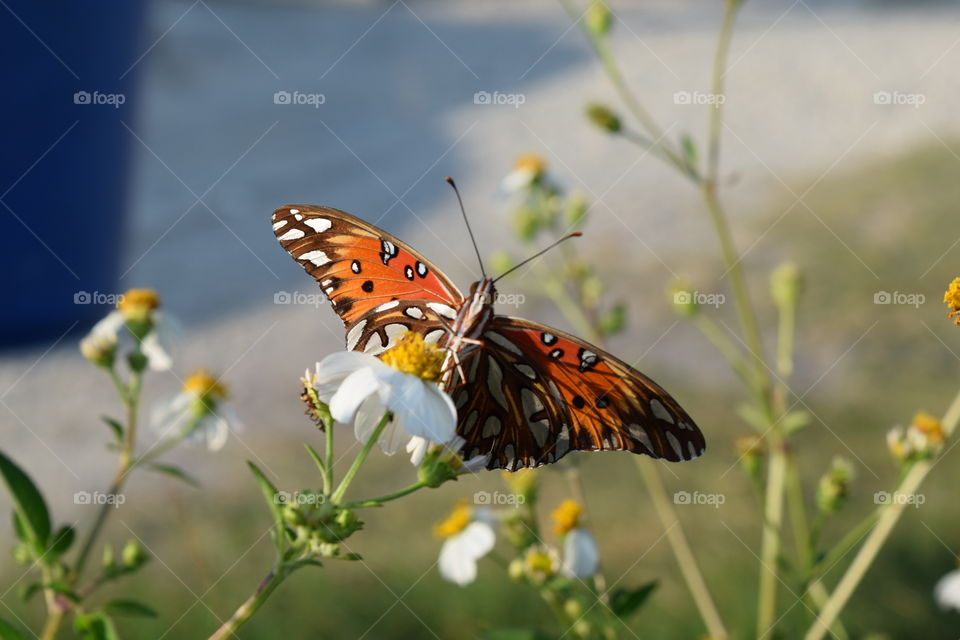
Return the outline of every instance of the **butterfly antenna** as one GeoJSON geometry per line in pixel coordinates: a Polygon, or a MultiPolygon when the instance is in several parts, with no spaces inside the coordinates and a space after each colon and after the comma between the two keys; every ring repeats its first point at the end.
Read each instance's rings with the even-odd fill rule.
{"type": "Polygon", "coordinates": [[[444,179],[453,189],[456,195],[461,211],[464,220],[479,263],[482,276],[485,280],[486,276],[482,259],[476,242],[475,237],[467,217],[460,193],[453,179],[449,176],[444,179]]]}
{"type": "Polygon", "coordinates": [[[539,257],[568,239],[582,236],[582,232],[577,231],[566,235],[545,248],[514,266],[494,279],[494,283],[539,257]]]}

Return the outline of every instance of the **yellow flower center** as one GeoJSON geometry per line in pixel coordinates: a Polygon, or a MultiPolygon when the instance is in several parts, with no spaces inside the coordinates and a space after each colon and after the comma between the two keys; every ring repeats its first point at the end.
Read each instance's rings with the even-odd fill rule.
{"type": "Polygon", "coordinates": [[[538,178],[543,175],[546,169],[546,161],[541,155],[533,153],[528,153],[520,156],[515,163],[515,170],[526,172],[530,172],[534,178],[538,178]]]}
{"type": "Polygon", "coordinates": [[[583,510],[582,506],[573,500],[565,500],[551,513],[551,517],[554,522],[554,533],[558,535],[563,535],[576,527],[583,510]]]}
{"type": "Polygon", "coordinates": [[[921,432],[925,435],[933,442],[938,444],[943,442],[944,438],[943,430],[939,419],[925,412],[918,412],[912,420],[911,427],[921,432]]]}
{"type": "Polygon", "coordinates": [[[956,324],[960,325],[960,276],[952,281],[944,295],[944,301],[947,305],[949,309],[947,316],[953,319],[956,324]]]}
{"type": "Polygon", "coordinates": [[[472,510],[467,506],[465,501],[460,501],[448,517],[444,520],[434,525],[434,534],[439,538],[444,539],[449,538],[463,531],[470,523],[472,519],[472,510]]]}
{"type": "Polygon", "coordinates": [[[551,553],[550,548],[539,546],[535,546],[528,549],[523,559],[524,567],[528,575],[540,581],[550,577],[556,572],[558,564],[558,559],[555,553],[551,553]]]}
{"type": "Polygon", "coordinates": [[[401,336],[397,344],[389,349],[380,356],[382,361],[391,367],[405,373],[410,374],[431,382],[436,382],[440,380],[443,363],[446,353],[435,345],[426,342],[421,334],[409,331],[401,336]]]}
{"type": "Polygon", "coordinates": [[[130,320],[144,321],[148,318],[150,313],[159,307],[160,303],[159,297],[155,291],[151,289],[135,289],[130,289],[121,296],[117,303],[117,308],[123,315],[125,319],[130,320]]]}
{"type": "Polygon", "coordinates": [[[228,394],[227,387],[205,369],[199,369],[190,374],[185,381],[183,385],[183,391],[204,398],[209,398],[215,400],[222,400],[227,398],[228,394]]]}

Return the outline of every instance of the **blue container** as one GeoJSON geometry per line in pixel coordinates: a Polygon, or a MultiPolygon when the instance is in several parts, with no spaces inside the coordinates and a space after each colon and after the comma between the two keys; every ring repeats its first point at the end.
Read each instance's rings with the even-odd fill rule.
{"type": "Polygon", "coordinates": [[[3,71],[4,100],[0,100],[0,258],[2,293],[0,300],[0,345],[7,346],[59,337],[72,326],[81,329],[105,313],[105,307],[97,304],[115,293],[127,215],[133,138],[123,123],[135,129],[136,80],[143,63],[136,64],[145,47],[142,39],[146,0],[86,0],[82,2],[55,2],[51,0],[5,0],[6,8],[0,6],[0,67],[3,71]]]}

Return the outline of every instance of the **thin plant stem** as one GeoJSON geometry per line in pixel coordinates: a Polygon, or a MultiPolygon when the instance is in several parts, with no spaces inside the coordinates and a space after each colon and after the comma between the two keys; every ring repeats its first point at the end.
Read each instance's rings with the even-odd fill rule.
{"type": "Polygon", "coordinates": [[[388,410],[384,414],[348,470],[343,479],[331,497],[331,501],[335,504],[339,504],[343,497],[346,491],[386,427],[392,419],[392,413],[388,410]]]}
{"type": "Polygon", "coordinates": [[[352,508],[377,507],[386,502],[392,501],[413,493],[421,489],[429,486],[425,481],[419,481],[418,482],[398,491],[371,499],[344,503],[343,507],[348,509],[352,508]]]}
{"type": "MultiPolygon", "coordinates": [[[[870,567],[903,513],[907,505],[903,500],[881,507],[876,526],[872,529],[821,611],[819,615],[805,636],[805,640],[820,640],[826,634],[845,606],[870,567]]],[[[897,494],[912,495],[918,490],[934,465],[933,460],[922,460],[913,464],[896,489],[897,494]]],[[[952,435],[960,419],[960,393],[958,393],[945,413],[942,422],[944,432],[947,437],[952,435]]]]}
{"type": "Polygon", "coordinates": [[[667,497],[666,491],[661,479],[654,466],[647,460],[637,459],[637,466],[647,486],[659,517],[665,528],[667,537],[692,596],[711,638],[719,640],[727,638],[728,634],[698,566],[675,511],[667,497]]]}
{"type": "Polygon", "coordinates": [[[210,636],[209,640],[220,640],[230,637],[253,616],[281,583],[296,569],[295,565],[284,565],[269,572],[260,583],[253,594],[248,598],[216,632],[210,636]]]}
{"type": "Polygon", "coordinates": [[[334,437],[333,420],[329,420],[325,425],[325,449],[324,451],[326,460],[324,465],[323,480],[325,493],[329,493],[332,490],[334,481],[334,437]]]}

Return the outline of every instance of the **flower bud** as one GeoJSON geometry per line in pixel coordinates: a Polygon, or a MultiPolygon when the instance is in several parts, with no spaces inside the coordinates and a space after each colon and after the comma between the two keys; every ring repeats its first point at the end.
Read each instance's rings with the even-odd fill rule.
{"type": "Polygon", "coordinates": [[[603,0],[593,0],[589,6],[584,18],[587,29],[592,33],[601,36],[608,34],[611,28],[613,17],[611,12],[603,0]]]}
{"type": "Polygon", "coordinates": [[[817,505],[822,513],[831,514],[839,510],[844,504],[848,496],[849,485],[854,475],[854,470],[849,461],[840,457],[835,457],[830,469],[819,481],[817,491],[817,505]]]}
{"type": "Polygon", "coordinates": [[[563,607],[565,614],[571,619],[579,619],[584,613],[583,605],[580,601],[574,598],[570,598],[564,602],[563,607]]]}
{"type": "Polygon", "coordinates": [[[588,120],[598,128],[609,133],[619,133],[622,129],[622,123],[618,115],[610,108],[606,105],[599,103],[589,103],[585,109],[588,120]]]}
{"type": "Polygon", "coordinates": [[[519,581],[523,580],[525,576],[525,568],[524,561],[519,558],[515,558],[508,564],[508,575],[512,580],[519,581]]]}
{"type": "Polygon", "coordinates": [[[688,284],[682,281],[676,281],[671,284],[669,292],[670,298],[673,304],[675,312],[682,317],[692,317],[698,314],[700,310],[698,302],[693,294],[692,289],[688,284]]]}
{"type": "Polygon", "coordinates": [[[565,204],[567,225],[571,227],[579,227],[583,223],[589,208],[589,203],[581,191],[574,191],[568,196],[565,204]]]}
{"type": "Polygon", "coordinates": [[[573,500],[568,499],[563,502],[554,509],[551,514],[551,518],[554,523],[554,533],[559,536],[562,536],[578,526],[583,512],[583,508],[580,504],[573,500]]]}
{"type": "Polygon", "coordinates": [[[141,566],[149,560],[149,556],[136,539],[129,539],[126,543],[121,553],[121,558],[124,566],[131,568],[136,568],[141,566]]]}
{"type": "Polygon", "coordinates": [[[112,368],[115,358],[118,340],[116,334],[100,334],[92,333],[84,337],[80,342],[80,351],[85,358],[94,364],[107,369],[112,368]]]}
{"type": "Polygon", "coordinates": [[[749,434],[739,437],[735,442],[735,448],[739,456],[739,463],[742,469],[753,479],[759,479],[761,474],[766,453],[764,440],[761,436],[754,434],[749,434]]]}
{"type": "Polygon", "coordinates": [[[449,481],[456,479],[462,466],[462,461],[456,456],[450,456],[445,448],[440,446],[431,446],[425,455],[423,460],[417,470],[418,480],[431,488],[436,488],[449,481]]]}
{"type": "Polygon", "coordinates": [[[783,263],[772,272],[770,280],[772,298],[779,308],[791,308],[795,306],[803,285],[802,276],[797,266],[789,263],[783,263]]]}
{"type": "Polygon", "coordinates": [[[960,325],[960,277],[953,279],[949,285],[947,290],[944,295],[944,302],[948,307],[947,317],[953,319],[955,324],[960,325]]]}

